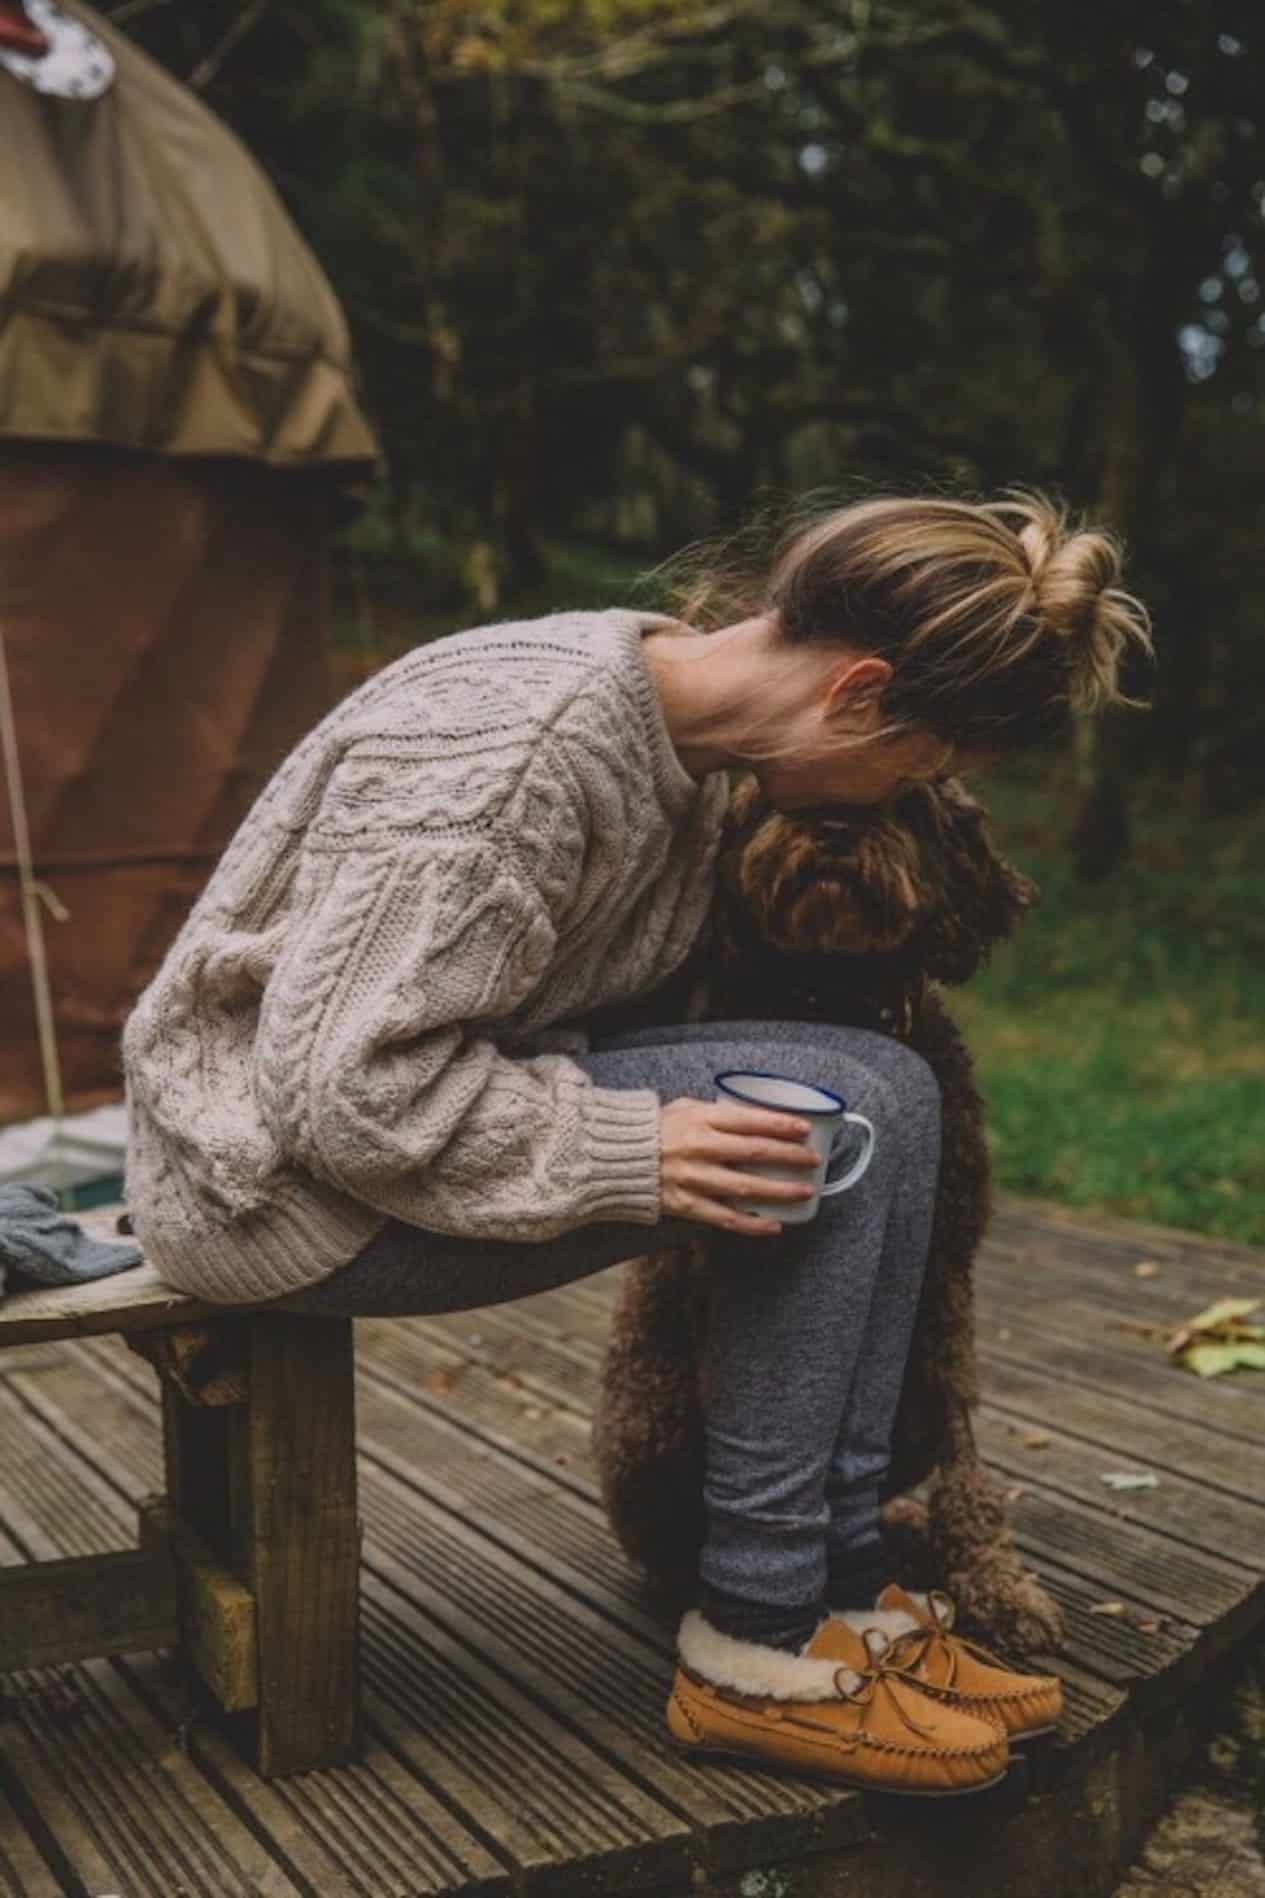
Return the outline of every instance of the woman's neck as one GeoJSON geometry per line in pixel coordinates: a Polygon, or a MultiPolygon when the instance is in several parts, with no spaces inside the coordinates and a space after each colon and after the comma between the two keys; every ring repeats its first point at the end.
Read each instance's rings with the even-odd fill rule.
{"type": "Polygon", "coordinates": [[[749,722],[747,710],[759,688],[760,675],[769,667],[773,620],[768,614],[755,616],[712,633],[651,633],[643,640],[646,657],[673,746],[686,772],[697,780],[716,770],[742,765],[742,739],[749,722]]]}

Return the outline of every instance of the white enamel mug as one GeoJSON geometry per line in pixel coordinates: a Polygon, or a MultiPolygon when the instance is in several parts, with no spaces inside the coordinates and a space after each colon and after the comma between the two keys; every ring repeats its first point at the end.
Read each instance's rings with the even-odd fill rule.
{"type": "Polygon", "coordinates": [[[713,1075],[717,1098],[738,1100],[744,1104],[778,1108],[809,1120],[808,1142],[818,1155],[818,1165],[811,1175],[807,1169],[768,1163],[744,1165],[742,1170],[763,1177],[791,1180],[816,1185],[814,1196],[800,1200],[785,1200],[733,1202],[744,1212],[770,1216],[785,1224],[806,1223],[816,1216],[820,1199],[845,1191],[859,1181],[870,1164],[875,1144],[875,1130],[867,1117],[847,1110],[847,1102],[832,1090],[762,1071],[728,1070],[713,1075]],[[826,1174],[851,1124],[863,1129],[861,1153],[845,1174],[827,1184],[826,1174]]]}

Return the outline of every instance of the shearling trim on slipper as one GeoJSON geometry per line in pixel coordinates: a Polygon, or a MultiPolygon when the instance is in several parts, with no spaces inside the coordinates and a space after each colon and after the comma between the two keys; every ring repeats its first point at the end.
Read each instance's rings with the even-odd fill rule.
{"type": "Polygon", "coordinates": [[[839,1676],[850,1690],[860,1686],[863,1677],[833,1661],[737,1639],[714,1628],[697,1608],[685,1612],[678,1633],[678,1651],[682,1663],[711,1684],[749,1695],[782,1700],[841,1699],[839,1676]]]}
{"type": "Polygon", "coordinates": [[[875,1627],[891,1640],[904,1633],[925,1625],[903,1609],[861,1609],[834,1610],[832,1618],[842,1620],[858,1632],[875,1627]]]}

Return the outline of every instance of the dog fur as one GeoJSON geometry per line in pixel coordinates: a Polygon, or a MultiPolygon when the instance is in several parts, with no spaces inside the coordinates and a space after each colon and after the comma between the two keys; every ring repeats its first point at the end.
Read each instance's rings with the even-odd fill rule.
{"type": "MultiPolygon", "coordinates": [[[[978,1460],[969,1415],[979,1397],[974,1344],[972,1262],[991,1210],[991,1182],[983,1110],[967,1048],[940,996],[940,986],[962,984],[986,962],[993,945],[1012,934],[1039,892],[993,848],[983,808],[956,779],[918,786],[885,806],[781,814],[763,801],[753,775],[734,784],[718,861],[718,892],[705,929],[682,969],[652,994],[594,1021],[599,1031],[707,1019],[819,1020],[856,1025],[896,1035],[929,1061],[943,1095],[942,1159],[926,1275],[897,1418],[884,1512],[885,1529],[908,1584],[943,1587],[956,1600],[960,1626],[1018,1656],[1050,1650],[1062,1633],[1060,1611],[1012,1547],[1001,1493],[978,1460]],[[926,1497],[910,1493],[932,1477],[926,1497]]],[[[700,1225],[698,1241],[625,1264],[593,1420],[592,1447],[610,1523],[621,1546],[672,1612],[692,1601],[703,1534],[703,1424],[697,1381],[698,1346],[706,1321],[704,1260],[722,1235],[700,1225]]]]}

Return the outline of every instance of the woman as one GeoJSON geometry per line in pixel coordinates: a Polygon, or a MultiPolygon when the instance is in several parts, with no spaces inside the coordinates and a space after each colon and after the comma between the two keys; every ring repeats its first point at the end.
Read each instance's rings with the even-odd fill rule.
{"type": "Polygon", "coordinates": [[[698,1608],[685,1617],[668,1723],[679,1742],[797,1763],[852,1782],[943,1792],[991,1782],[1006,1763],[997,1705],[1027,1703],[1026,1676],[976,1681],[944,1631],[916,1633],[920,1686],[860,1641],[889,1575],[877,1500],[925,1260],[940,1148],[939,1093],[929,1066],[897,1041],[866,1031],[768,1019],[637,1032],[590,1041],[587,1014],[655,987],[683,960],[706,915],[731,768],[751,768],[780,808],[877,803],[918,779],[967,771],[1062,730],[1071,712],[1122,700],[1117,673],[1130,645],[1151,651],[1145,609],[1119,587],[1119,550],[1105,533],[1074,530],[1046,498],[1016,494],[994,503],[898,496],[836,508],[785,536],[747,616],[710,633],[642,611],[564,612],[456,633],[403,656],[343,701],[286,759],[247,816],[123,1031],[130,1132],[127,1190],[137,1234],[163,1278],[212,1300],[278,1299],[291,1312],[405,1315],[508,1301],[716,1228],[706,1366],[706,1540],[698,1608]],[[746,1173],[758,1162],[813,1163],[795,1115],[713,1099],[717,1070],[760,1067],[834,1088],[876,1125],[876,1157],[861,1182],[799,1226],[739,1210],[744,1197],[792,1201],[811,1189],[746,1173]],[[962,1691],[936,1690],[940,1663],[962,1691]]]}

